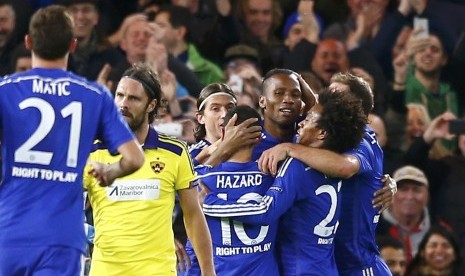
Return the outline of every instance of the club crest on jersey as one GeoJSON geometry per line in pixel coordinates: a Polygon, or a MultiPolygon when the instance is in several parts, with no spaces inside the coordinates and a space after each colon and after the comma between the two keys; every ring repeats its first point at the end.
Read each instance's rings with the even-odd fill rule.
{"type": "Polygon", "coordinates": [[[164,168],[165,167],[165,163],[160,161],[154,161],[150,162],[150,165],[153,171],[157,174],[161,172],[164,168]]]}

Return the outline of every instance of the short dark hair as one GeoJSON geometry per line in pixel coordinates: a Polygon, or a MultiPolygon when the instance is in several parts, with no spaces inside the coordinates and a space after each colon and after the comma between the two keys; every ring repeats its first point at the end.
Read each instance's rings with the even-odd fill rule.
{"type": "Polygon", "coordinates": [[[192,16],[188,8],[177,6],[165,5],[156,13],[155,18],[159,14],[164,12],[168,14],[168,19],[170,23],[173,28],[186,27],[186,33],[184,39],[187,43],[192,41],[191,29],[192,23],[192,16]]]}
{"type": "Polygon", "coordinates": [[[46,60],[55,60],[64,57],[68,52],[71,44],[74,37],[73,32],[74,23],[72,17],[67,12],[65,7],[56,5],[52,5],[47,7],[39,9],[32,17],[29,26],[29,35],[32,42],[32,51],[40,57],[46,60]]]}
{"type": "MultiPolygon", "coordinates": [[[[235,100],[237,100],[235,95],[234,93],[228,85],[224,83],[213,83],[204,87],[201,91],[197,100],[197,109],[199,113],[203,113],[203,105],[201,109],[202,104],[210,95],[218,93],[226,93],[230,95],[235,100]]],[[[194,130],[194,136],[197,142],[206,137],[206,132],[205,125],[201,124],[197,124],[197,125],[194,130]]]]}
{"type": "Polygon", "coordinates": [[[367,123],[367,117],[364,113],[362,108],[361,101],[352,95],[347,93],[333,93],[326,87],[319,95],[319,104],[322,106],[323,110],[320,117],[316,123],[318,128],[324,130],[326,134],[323,144],[324,148],[340,153],[342,153],[354,148],[359,144],[364,134],[365,127],[367,123]]]}
{"type": "Polygon", "coordinates": [[[374,106],[374,98],[373,93],[369,85],[366,81],[359,77],[349,73],[338,73],[331,78],[331,83],[335,82],[344,84],[348,86],[350,90],[349,92],[362,101],[363,110],[367,117],[370,114],[374,106]]]}
{"type": "Polygon", "coordinates": [[[401,241],[391,236],[387,235],[382,235],[384,236],[379,236],[376,238],[376,242],[380,251],[384,248],[388,247],[396,249],[400,249],[404,251],[405,250],[401,241]]]}
{"type": "Polygon", "coordinates": [[[11,55],[10,66],[10,68],[11,72],[15,72],[16,68],[17,61],[21,58],[31,58],[31,52],[30,50],[26,48],[24,44],[20,44],[14,49],[11,55]]]}
{"type": "Polygon", "coordinates": [[[253,126],[261,126],[261,122],[262,120],[260,115],[257,110],[249,106],[245,105],[239,105],[234,108],[227,112],[227,113],[224,118],[223,125],[223,126],[227,125],[231,118],[236,114],[237,114],[237,119],[234,125],[238,125],[250,118],[257,118],[257,121],[248,126],[250,127],[253,126]]]}
{"type": "Polygon", "coordinates": [[[272,77],[276,75],[281,74],[287,75],[298,74],[294,71],[289,69],[281,68],[275,68],[273,69],[272,69],[266,73],[262,81],[261,90],[261,94],[264,95],[266,83],[267,80],[272,77]]]}
{"type": "MultiPolygon", "coordinates": [[[[150,102],[155,99],[157,102],[157,107],[161,106],[162,91],[160,81],[158,76],[149,66],[144,63],[135,63],[128,69],[123,73],[122,78],[128,77],[137,81],[142,84],[150,102]]],[[[149,122],[152,122],[154,119],[157,111],[156,107],[149,115],[149,122]]]]}

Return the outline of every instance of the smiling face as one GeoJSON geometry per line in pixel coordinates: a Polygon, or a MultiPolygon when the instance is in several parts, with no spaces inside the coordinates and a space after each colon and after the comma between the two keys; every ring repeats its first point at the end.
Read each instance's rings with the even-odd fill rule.
{"type": "Polygon", "coordinates": [[[156,105],[156,100],[149,101],[149,99],[141,83],[131,78],[127,77],[123,77],[120,81],[116,90],[115,95],[115,102],[119,108],[124,118],[133,132],[135,132],[144,124],[148,124],[148,117],[149,113],[153,111],[156,105]]]}
{"type": "Polygon", "coordinates": [[[132,22],[127,28],[120,45],[122,49],[126,52],[127,59],[132,63],[140,61],[144,61],[146,56],[146,52],[148,45],[150,37],[148,22],[144,20],[137,20],[139,21],[132,22]]]}
{"type": "Polygon", "coordinates": [[[317,147],[321,145],[324,138],[324,131],[317,127],[317,123],[320,117],[321,117],[321,113],[323,109],[321,105],[315,104],[311,109],[305,119],[299,123],[299,127],[297,133],[297,143],[304,145],[313,147],[317,147]]]}
{"type": "Polygon", "coordinates": [[[398,183],[398,190],[394,197],[393,204],[391,208],[395,218],[411,218],[420,217],[424,210],[427,205],[428,197],[428,187],[426,186],[410,180],[403,180],[402,183],[398,183]]]}
{"type": "Polygon", "coordinates": [[[223,119],[228,111],[235,107],[235,101],[232,96],[224,95],[212,95],[207,101],[201,111],[197,115],[197,119],[199,123],[205,125],[206,134],[205,139],[211,143],[215,142],[221,138],[223,119]]]}
{"type": "Polygon", "coordinates": [[[253,35],[262,39],[266,39],[268,36],[272,27],[273,13],[273,5],[272,0],[248,0],[244,13],[244,18],[245,24],[247,28],[251,33],[253,35]]]}
{"type": "Polygon", "coordinates": [[[325,39],[319,43],[314,57],[311,64],[312,71],[327,85],[330,83],[331,77],[335,74],[339,72],[346,72],[349,68],[349,62],[348,58],[347,53],[342,43],[336,40],[332,39],[325,39]]]}
{"type": "Polygon", "coordinates": [[[441,69],[447,62],[447,56],[445,52],[442,44],[438,37],[434,35],[430,35],[429,37],[431,41],[430,45],[423,49],[417,52],[414,56],[415,70],[420,72],[424,74],[438,73],[441,69]]]}
{"type": "Polygon", "coordinates": [[[99,17],[97,9],[93,4],[89,3],[81,3],[77,4],[74,4],[69,7],[69,11],[74,19],[75,24],[74,29],[74,33],[75,37],[79,40],[86,39],[90,37],[94,28],[98,24],[99,17]]]}
{"type": "Polygon", "coordinates": [[[414,105],[408,105],[407,120],[406,130],[407,134],[407,141],[409,145],[418,137],[422,136],[426,129],[429,124],[429,120],[427,117],[426,109],[420,106],[414,105]]]}
{"type": "Polygon", "coordinates": [[[295,74],[290,75],[282,73],[278,73],[266,79],[263,85],[263,95],[260,99],[259,104],[264,111],[265,124],[278,127],[290,127],[294,125],[300,113],[302,104],[301,100],[302,94],[299,82],[295,74]]]}
{"type": "Polygon", "coordinates": [[[454,251],[452,244],[445,238],[441,235],[437,234],[432,234],[425,246],[424,252],[421,253],[429,266],[436,270],[442,270],[450,268],[456,257],[454,251]]]}

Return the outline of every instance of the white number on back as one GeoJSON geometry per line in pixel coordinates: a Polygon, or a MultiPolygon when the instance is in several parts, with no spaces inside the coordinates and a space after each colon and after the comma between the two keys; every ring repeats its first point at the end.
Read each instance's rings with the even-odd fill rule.
{"type": "MultiPolygon", "coordinates": [[[[252,245],[260,243],[266,238],[268,232],[269,226],[261,226],[259,234],[256,238],[250,238],[245,231],[243,223],[237,221],[233,221],[233,227],[237,236],[243,244],[248,245],[252,245]]],[[[231,234],[230,219],[226,218],[222,218],[221,221],[222,237],[222,241],[224,245],[231,245],[231,234]]],[[[240,197],[237,201],[239,203],[245,203],[251,200],[256,201],[260,200],[262,196],[256,193],[247,193],[240,197]]],[[[222,193],[217,195],[220,199],[227,200],[227,193],[222,193]]]]}
{"type": "Polygon", "coordinates": [[[336,232],[338,221],[335,225],[329,226],[328,225],[334,218],[338,202],[337,194],[340,190],[341,185],[342,181],[339,181],[338,186],[338,192],[334,187],[330,185],[321,185],[315,192],[316,195],[319,195],[323,193],[327,193],[330,197],[331,201],[331,205],[329,211],[327,215],[319,224],[314,227],[314,234],[321,237],[327,237],[336,232]]]}
{"type": "MultiPolygon", "coordinates": [[[[28,98],[20,103],[19,106],[21,110],[32,107],[38,109],[41,117],[40,122],[37,128],[34,132],[15,152],[14,158],[15,162],[46,165],[50,164],[53,156],[53,152],[31,150],[38,144],[49,134],[53,127],[55,122],[55,112],[52,105],[51,105],[46,101],[39,98],[28,98]]],[[[82,111],[82,103],[78,102],[72,102],[60,111],[63,118],[71,116],[71,123],[68,150],[67,153],[67,167],[76,167],[79,147],[79,141],[81,129],[82,111]]]]}

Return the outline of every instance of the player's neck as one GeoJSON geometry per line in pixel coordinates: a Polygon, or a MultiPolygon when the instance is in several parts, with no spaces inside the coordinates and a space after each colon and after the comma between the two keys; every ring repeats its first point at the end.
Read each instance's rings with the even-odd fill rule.
{"type": "Polygon", "coordinates": [[[147,123],[143,123],[138,129],[134,131],[134,135],[135,135],[137,140],[141,145],[145,144],[146,139],[147,139],[149,128],[149,124],[147,123]]]}
{"type": "Polygon", "coordinates": [[[293,126],[287,128],[270,123],[265,119],[263,127],[266,131],[269,134],[275,138],[282,141],[291,141],[295,133],[295,129],[293,126]]]}
{"type": "Polygon", "coordinates": [[[55,60],[48,60],[41,58],[36,55],[32,54],[32,67],[35,68],[44,68],[57,69],[61,69],[65,70],[67,69],[67,65],[68,55],[62,58],[59,58],[55,60]]]}
{"type": "Polygon", "coordinates": [[[230,162],[244,163],[249,162],[251,161],[252,153],[252,148],[247,147],[247,148],[240,150],[233,154],[227,161],[230,162]]]}

